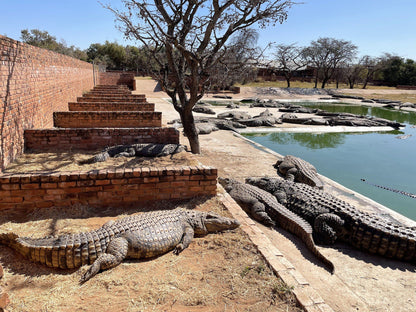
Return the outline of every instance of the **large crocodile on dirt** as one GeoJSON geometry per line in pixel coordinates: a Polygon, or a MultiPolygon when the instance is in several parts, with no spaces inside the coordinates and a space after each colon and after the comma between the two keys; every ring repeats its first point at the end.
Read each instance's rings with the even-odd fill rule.
{"type": "Polygon", "coordinates": [[[309,223],[280,204],[274,196],[267,192],[259,188],[252,185],[242,183],[232,179],[219,177],[219,182],[230,195],[241,207],[247,211],[252,218],[269,226],[273,226],[277,223],[278,226],[296,235],[305,243],[308,248],[318,259],[324,263],[331,273],[335,272],[333,263],[324,256],[316,247],[312,235],[312,228],[309,223]]]}
{"type": "Polygon", "coordinates": [[[274,195],[280,203],[309,222],[314,228],[314,238],[318,243],[331,244],[338,240],[349,244],[361,250],[389,258],[410,262],[416,264],[416,227],[409,227],[381,218],[376,215],[363,212],[346,202],[341,200],[330,194],[305,184],[288,181],[278,178],[267,178],[247,178],[247,183],[260,188],[274,195]]]}
{"type": "Polygon", "coordinates": [[[279,174],[283,175],[286,180],[303,183],[316,187],[323,189],[323,183],[319,177],[316,168],[311,164],[300,158],[290,155],[286,155],[282,160],[278,160],[274,166],[277,170],[279,174]]]}
{"type": "Polygon", "coordinates": [[[119,157],[123,156],[128,157],[132,157],[136,156],[140,157],[157,157],[170,155],[182,152],[187,149],[184,145],[176,144],[163,144],[150,143],[146,144],[136,144],[120,145],[109,147],[104,150],[100,153],[90,158],[78,162],[80,165],[106,161],[109,157],[119,157]]]}
{"type": "Polygon", "coordinates": [[[109,221],[97,230],[85,233],[62,235],[57,237],[35,238],[21,238],[13,233],[6,233],[0,234],[0,243],[10,246],[31,261],[37,262],[53,268],[70,269],[80,267],[86,264],[93,264],[81,278],[80,282],[85,282],[102,270],[112,268],[118,265],[126,258],[148,258],[157,256],[172,250],[176,254],[187,248],[195,235],[203,235],[220,231],[234,229],[239,226],[239,221],[208,212],[180,209],[141,213],[115,221],[109,221]]]}

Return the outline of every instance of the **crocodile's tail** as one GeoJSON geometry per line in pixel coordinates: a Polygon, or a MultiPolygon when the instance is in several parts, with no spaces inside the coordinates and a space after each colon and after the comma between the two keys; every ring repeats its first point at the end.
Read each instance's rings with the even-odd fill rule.
{"type": "Polygon", "coordinates": [[[78,161],[78,164],[81,165],[90,164],[98,162],[103,162],[107,160],[110,157],[108,152],[103,152],[89,158],[85,160],[82,160],[78,161]]]}
{"type": "Polygon", "coordinates": [[[307,247],[319,260],[323,262],[326,267],[331,274],[334,274],[335,270],[334,264],[318,250],[313,239],[312,232],[312,228],[308,222],[299,216],[287,209],[286,207],[282,206],[286,211],[278,217],[279,223],[284,229],[296,235],[305,243],[307,247]]]}
{"type": "Polygon", "coordinates": [[[76,268],[86,264],[92,264],[98,256],[105,252],[109,239],[107,234],[102,228],[96,231],[84,233],[64,235],[57,237],[33,238],[19,237],[13,233],[0,234],[0,243],[8,246],[15,250],[31,261],[55,268],[68,269],[76,268]]]}
{"type": "Polygon", "coordinates": [[[385,257],[408,262],[416,264],[416,232],[414,228],[402,226],[398,224],[377,221],[372,223],[374,216],[368,216],[364,215],[360,221],[362,222],[356,222],[352,225],[349,237],[343,238],[357,248],[367,252],[385,257]]]}

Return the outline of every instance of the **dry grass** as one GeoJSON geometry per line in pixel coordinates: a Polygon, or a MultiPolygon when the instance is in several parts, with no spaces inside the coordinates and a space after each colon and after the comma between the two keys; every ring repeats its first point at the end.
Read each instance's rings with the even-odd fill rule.
{"type": "MultiPolygon", "coordinates": [[[[243,231],[238,229],[230,232],[209,235],[201,238],[195,238],[190,247],[177,256],[171,253],[146,261],[134,260],[126,261],[114,269],[102,272],[83,285],[78,284],[79,277],[88,268],[84,267],[78,270],[55,270],[31,263],[6,247],[0,245],[0,260],[5,270],[5,276],[0,282],[0,286],[5,287],[9,294],[11,301],[8,311],[184,311],[299,311],[289,287],[276,277],[243,231]]],[[[138,211],[120,211],[116,208],[102,211],[84,207],[76,207],[57,212],[52,209],[44,209],[18,220],[8,220],[7,216],[1,216],[0,232],[13,231],[20,235],[41,237],[46,235],[82,231],[96,228],[118,214],[132,214],[138,211]]],[[[217,198],[194,199],[179,205],[180,207],[214,211],[221,214],[228,214],[217,198]]],[[[178,206],[169,202],[160,202],[148,207],[138,207],[138,210],[167,209],[178,206]]]]}
{"type": "Polygon", "coordinates": [[[29,173],[50,171],[68,171],[91,170],[110,168],[127,168],[140,167],[163,166],[185,166],[183,165],[193,166],[198,164],[197,160],[193,157],[191,153],[183,152],[169,156],[153,158],[141,157],[126,157],[110,158],[106,161],[93,164],[79,165],[78,161],[90,158],[95,153],[82,153],[68,152],[66,153],[33,153],[23,154],[6,168],[5,173],[29,173]]]}
{"type": "MultiPolygon", "coordinates": [[[[251,82],[247,84],[242,85],[238,83],[238,86],[243,87],[267,87],[286,88],[287,86],[286,81],[264,81],[260,80],[256,82],[251,82]]],[[[314,88],[314,82],[291,81],[291,87],[296,88],[314,88]]],[[[366,89],[385,90],[397,90],[393,87],[381,86],[375,86],[369,85],[366,89]]],[[[330,83],[326,85],[326,89],[336,89],[336,83],[330,83]]],[[[340,89],[345,88],[349,88],[349,85],[345,84],[340,84],[339,87],[340,89]]],[[[356,88],[360,88],[363,86],[359,84],[356,88]]],[[[318,89],[322,85],[318,82],[318,89]]]]}

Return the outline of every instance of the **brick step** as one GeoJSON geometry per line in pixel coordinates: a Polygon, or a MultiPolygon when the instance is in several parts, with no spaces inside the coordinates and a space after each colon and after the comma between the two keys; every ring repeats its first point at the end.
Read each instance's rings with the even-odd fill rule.
{"type": "Polygon", "coordinates": [[[144,97],[135,97],[131,95],[128,96],[110,96],[93,96],[79,97],[77,98],[77,102],[121,102],[140,103],[145,103],[147,99],[143,96],[144,97]]]}
{"type": "Polygon", "coordinates": [[[116,103],[112,102],[111,103],[99,102],[83,102],[81,103],[75,102],[68,103],[69,111],[154,111],[155,105],[154,103],[136,103],[120,102],[116,103]]]}
{"type": "Polygon", "coordinates": [[[87,96],[91,95],[98,96],[117,96],[132,95],[131,91],[112,90],[104,91],[97,91],[93,90],[83,94],[83,96],[87,96]]]}
{"type": "Polygon", "coordinates": [[[92,89],[116,89],[129,90],[128,86],[124,85],[97,85],[92,89]]]}
{"type": "Polygon", "coordinates": [[[69,112],[53,112],[54,127],[66,128],[109,127],[124,128],[145,127],[161,127],[161,112],[124,112],[120,111],[112,112],[88,112],[73,111],[69,112]]]}
{"type": "Polygon", "coordinates": [[[25,152],[53,152],[84,151],[101,149],[110,146],[125,144],[148,143],[179,144],[179,131],[172,127],[149,127],[145,128],[70,128],[48,129],[32,129],[24,131],[24,136],[25,152]]]}

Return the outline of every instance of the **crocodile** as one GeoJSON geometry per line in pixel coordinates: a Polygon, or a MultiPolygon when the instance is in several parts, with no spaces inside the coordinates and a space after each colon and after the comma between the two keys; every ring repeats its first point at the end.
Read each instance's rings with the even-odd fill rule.
{"type": "Polygon", "coordinates": [[[341,241],[365,252],[416,264],[416,227],[408,227],[396,222],[389,221],[378,216],[361,211],[352,205],[328,193],[308,185],[276,178],[263,177],[265,178],[247,178],[247,183],[260,188],[276,196],[278,201],[293,212],[307,220],[314,227],[314,237],[317,243],[330,244],[341,241]]]}
{"type": "Polygon", "coordinates": [[[281,119],[271,116],[258,116],[260,117],[256,117],[249,119],[241,120],[237,120],[237,122],[249,127],[257,127],[264,126],[273,127],[275,123],[276,124],[280,124],[282,123],[281,119]]]}
{"type": "Polygon", "coordinates": [[[157,157],[170,155],[182,152],[187,149],[184,145],[176,144],[163,144],[149,143],[147,144],[138,144],[120,145],[109,147],[104,150],[100,153],[90,158],[78,162],[80,165],[106,161],[109,157],[119,157],[123,156],[128,157],[140,156],[145,157],[157,157]]]}
{"type": "Polygon", "coordinates": [[[319,177],[316,168],[311,164],[300,158],[290,155],[286,155],[282,160],[278,160],[274,166],[277,169],[278,173],[282,174],[286,180],[298,182],[307,184],[311,186],[323,189],[323,183],[319,177]]]}
{"type": "Polygon", "coordinates": [[[252,185],[242,183],[233,179],[219,177],[219,182],[235,201],[254,219],[268,226],[275,226],[276,224],[280,227],[296,235],[305,243],[308,248],[327,268],[332,273],[334,273],[334,264],[328,259],[317,249],[312,236],[312,228],[309,223],[289,210],[279,203],[275,197],[269,193],[259,188],[252,185]]]}
{"type": "Polygon", "coordinates": [[[85,282],[102,270],[109,269],[117,266],[126,258],[151,258],[165,253],[172,250],[175,255],[187,248],[195,235],[200,236],[221,231],[235,229],[240,225],[237,220],[221,216],[216,213],[182,209],[146,212],[113,221],[108,222],[98,229],[87,233],[69,234],[56,237],[34,238],[19,237],[14,233],[0,233],[0,242],[14,249],[31,261],[40,263],[49,267],[65,269],[77,268],[87,264],[92,264],[82,276],[80,282],[85,282]]]}

